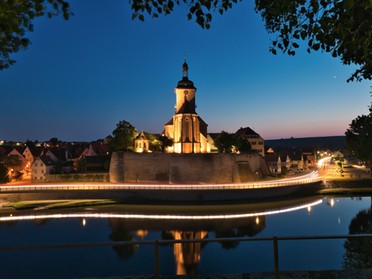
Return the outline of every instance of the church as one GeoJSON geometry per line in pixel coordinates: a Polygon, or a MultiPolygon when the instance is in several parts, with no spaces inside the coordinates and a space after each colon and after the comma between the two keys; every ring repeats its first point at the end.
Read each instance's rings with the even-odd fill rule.
{"type": "Polygon", "coordinates": [[[164,126],[164,135],[173,140],[173,146],[167,147],[166,152],[171,153],[210,153],[210,147],[208,142],[207,127],[208,126],[196,112],[196,104],[195,100],[197,88],[195,87],[193,82],[188,78],[188,65],[185,58],[182,68],[183,75],[181,80],[178,82],[177,86],[174,90],[176,97],[175,113],[171,119],[164,126]]]}

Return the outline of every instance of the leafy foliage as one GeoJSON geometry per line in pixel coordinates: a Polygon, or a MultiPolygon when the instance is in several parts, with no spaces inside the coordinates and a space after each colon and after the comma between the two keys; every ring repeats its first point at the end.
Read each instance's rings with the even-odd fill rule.
{"type": "Polygon", "coordinates": [[[66,20],[72,15],[69,7],[69,3],[63,0],[24,0],[20,1],[16,0],[7,0],[5,1],[0,1],[0,69],[4,69],[14,64],[15,60],[11,59],[10,55],[23,49],[27,49],[31,43],[25,34],[28,32],[32,32],[34,28],[32,21],[37,17],[46,16],[50,17],[57,16],[61,13],[66,20]]]}
{"type": "Polygon", "coordinates": [[[243,153],[248,153],[252,151],[251,145],[250,144],[248,140],[243,138],[235,138],[235,142],[234,144],[238,152],[242,154],[243,153]]]}
{"type": "Polygon", "coordinates": [[[348,81],[367,79],[371,79],[372,75],[372,2],[369,0],[312,0],[270,1],[256,0],[256,12],[260,13],[266,25],[267,31],[277,34],[277,38],[272,43],[271,51],[274,55],[279,50],[290,55],[295,55],[296,49],[300,47],[299,41],[303,40],[307,42],[307,52],[322,50],[331,53],[333,57],[340,57],[343,63],[348,65],[353,64],[360,66],[351,76],[348,81]]]}
{"type": "Polygon", "coordinates": [[[367,166],[371,168],[372,166],[372,106],[370,106],[369,111],[370,111],[369,115],[362,115],[353,120],[351,124],[349,129],[345,132],[347,145],[349,150],[358,158],[363,161],[364,161],[367,166]]]}
{"type": "Polygon", "coordinates": [[[116,129],[113,132],[113,138],[110,144],[113,151],[128,151],[133,150],[134,140],[138,133],[137,132],[136,128],[133,126],[128,122],[124,120],[122,120],[116,125],[116,129]]]}
{"type": "Polygon", "coordinates": [[[149,149],[152,151],[160,151],[161,149],[161,142],[151,133],[145,131],[144,133],[149,142],[149,149]]]}
{"type": "Polygon", "coordinates": [[[214,143],[220,153],[231,153],[235,151],[235,152],[240,153],[248,153],[252,150],[250,144],[247,139],[237,137],[233,134],[230,134],[224,131],[222,131],[216,138],[214,143]]]}
{"type": "Polygon", "coordinates": [[[12,155],[5,156],[2,160],[2,164],[3,164],[8,168],[16,168],[21,166],[22,162],[19,156],[14,154],[10,154],[12,155]]]}
{"type": "MultiPolygon", "coordinates": [[[[367,79],[372,79],[372,2],[368,0],[290,0],[283,1],[272,0],[255,0],[255,11],[261,15],[267,30],[277,36],[269,50],[276,55],[278,50],[289,55],[295,55],[296,49],[300,47],[300,41],[305,41],[307,45],[307,51],[324,51],[329,53],[334,57],[340,57],[344,64],[355,64],[360,67],[351,75],[348,81],[367,79]]],[[[143,21],[145,13],[155,18],[161,15],[167,15],[174,11],[174,6],[183,4],[188,6],[187,18],[190,20],[194,19],[199,26],[206,29],[210,29],[212,18],[212,13],[217,11],[222,15],[236,4],[239,0],[193,0],[189,1],[183,0],[130,0],[133,13],[133,17],[143,21]]]]}
{"type": "Polygon", "coordinates": [[[147,14],[156,19],[160,15],[169,15],[174,9],[175,5],[179,5],[182,3],[188,6],[187,18],[190,20],[195,19],[196,23],[204,29],[210,29],[210,24],[212,20],[212,12],[218,11],[221,15],[233,7],[233,4],[237,4],[238,0],[216,0],[212,1],[208,0],[192,0],[190,1],[184,0],[130,0],[131,6],[133,13],[132,17],[133,19],[137,18],[142,21],[145,19],[144,14],[147,14]]]}
{"type": "MultiPolygon", "coordinates": [[[[344,267],[348,269],[357,269],[372,268],[372,240],[369,238],[350,238],[345,241],[344,245],[345,249],[344,260],[344,267]]],[[[360,211],[351,221],[349,228],[349,234],[372,234],[372,211],[370,207],[369,209],[360,211]]]]}
{"type": "Polygon", "coordinates": [[[173,140],[164,135],[161,135],[159,138],[161,149],[162,153],[164,153],[167,146],[168,147],[169,147],[173,145],[173,140]]]}
{"type": "Polygon", "coordinates": [[[0,163],[0,183],[6,183],[10,182],[10,180],[8,174],[8,170],[6,166],[4,164],[0,163]]]}
{"type": "Polygon", "coordinates": [[[222,131],[217,137],[214,142],[214,144],[217,148],[219,152],[224,153],[230,153],[232,152],[232,148],[234,144],[235,140],[233,134],[230,134],[225,131],[222,131]]]}
{"type": "MultiPolygon", "coordinates": [[[[308,52],[315,51],[322,51],[330,53],[334,57],[339,57],[345,65],[354,64],[359,67],[351,76],[348,81],[372,79],[372,1],[368,0],[288,0],[284,1],[272,0],[255,0],[255,11],[260,14],[269,32],[275,34],[276,38],[272,42],[270,50],[274,55],[279,51],[295,56],[296,51],[301,45],[301,41],[305,41],[308,52]]],[[[9,0],[0,2],[0,69],[7,68],[16,62],[9,56],[23,49],[27,49],[31,42],[26,36],[26,32],[33,32],[32,20],[38,17],[46,15],[52,17],[61,14],[66,20],[72,15],[68,2],[63,0],[25,0],[21,1],[9,0]]],[[[187,5],[187,18],[194,21],[205,30],[211,28],[212,13],[218,13],[222,15],[242,0],[129,0],[133,13],[131,18],[145,21],[145,14],[157,19],[160,15],[167,15],[173,12],[176,5],[187,5]]]]}

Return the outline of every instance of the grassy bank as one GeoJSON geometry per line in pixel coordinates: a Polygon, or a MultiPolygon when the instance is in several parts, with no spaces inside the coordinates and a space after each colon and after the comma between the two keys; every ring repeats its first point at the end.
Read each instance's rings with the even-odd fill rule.
{"type": "Polygon", "coordinates": [[[328,187],[321,189],[317,191],[317,194],[324,195],[349,195],[347,196],[354,195],[372,195],[372,179],[364,179],[362,180],[334,180],[327,182],[328,187]]]}

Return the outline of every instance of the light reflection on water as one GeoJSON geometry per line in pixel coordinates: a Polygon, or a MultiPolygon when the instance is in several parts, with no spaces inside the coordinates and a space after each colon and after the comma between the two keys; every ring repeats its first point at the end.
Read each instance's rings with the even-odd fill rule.
{"type": "MultiPolygon", "coordinates": [[[[48,214],[68,214],[75,217],[58,219],[44,218],[22,221],[8,221],[0,218],[0,246],[39,245],[78,243],[96,243],[112,241],[138,240],[220,238],[242,236],[257,237],[315,235],[348,234],[350,221],[361,211],[370,209],[371,203],[370,197],[364,198],[345,198],[323,199],[320,204],[316,198],[256,204],[189,206],[140,206],[136,205],[102,206],[86,210],[76,209],[57,211],[48,210],[48,214]],[[146,216],[241,216],[234,218],[209,218],[209,220],[168,218],[156,219],[128,218],[128,216],[146,216]],[[124,218],[92,218],[108,212],[114,216],[127,216],[124,218]],[[278,214],[262,214],[265,212],[277,212],[278,214]]],[[[92,248],[56,249],[19,251],[1,251],[0,255],[7,268],[0,270],[0,278],[64,278],[98,276],[119,276],[135,274],[150,274],[154,273],[155,257],[154,247],[146,245],[134,245],[92,248]]],[[[232,241],[206,244],[193,243],[165,245],[160,248],[160,273],[165,275],[202,273],[206,274],[269,271],[273,269],[272,242],[247,242],[237,243],[232,241]]],[[[319,240],[317,241],[285,241],[279,244],[280,258],[280,266],[281,270],[308,269],[340,269],[343,265],[344,245],[345,240],[319,240]]],[[[33,216],[36,212],[20,212],[14,212],[13,216],[33,216]]],[[[37,212],[39,216],[46,212],[37,212]]]]}

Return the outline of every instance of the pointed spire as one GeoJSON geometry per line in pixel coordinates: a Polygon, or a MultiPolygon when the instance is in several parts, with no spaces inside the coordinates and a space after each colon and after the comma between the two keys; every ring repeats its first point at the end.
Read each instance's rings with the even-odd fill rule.
{"type": "Polygon", "coordinates": [[[186,62],[186,53],[184,56],[184,62],[182,67],[183,73],[183,78],[188,78],[188,64],[186,62]]]}

